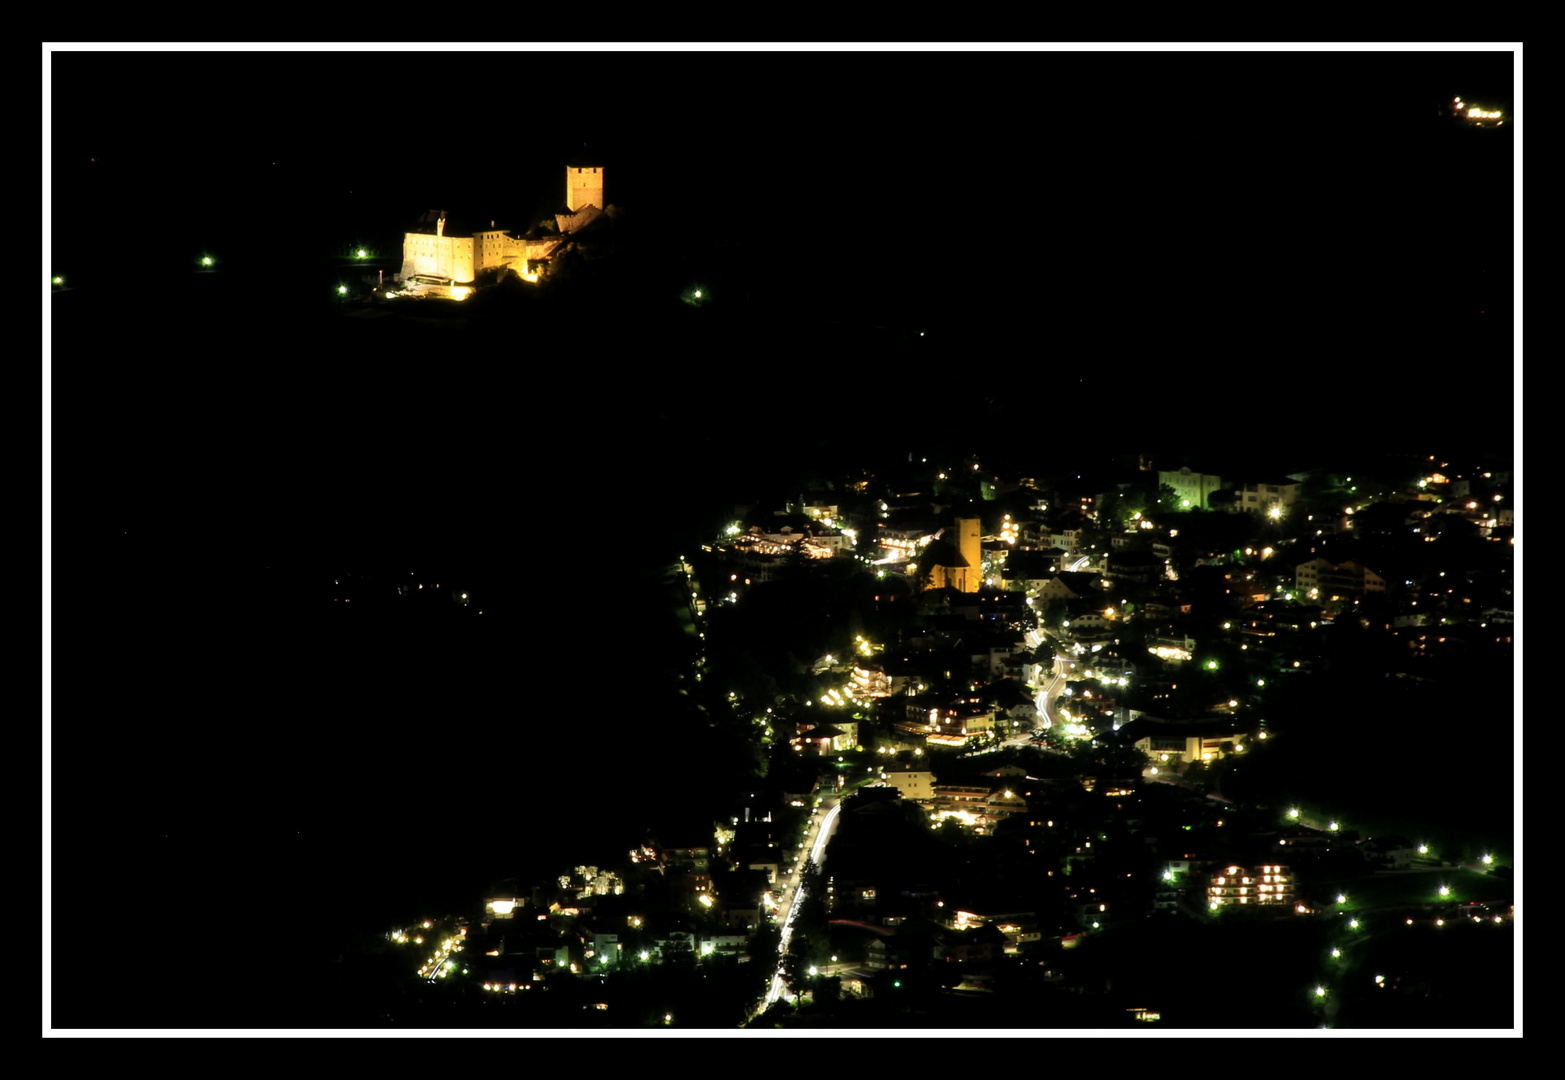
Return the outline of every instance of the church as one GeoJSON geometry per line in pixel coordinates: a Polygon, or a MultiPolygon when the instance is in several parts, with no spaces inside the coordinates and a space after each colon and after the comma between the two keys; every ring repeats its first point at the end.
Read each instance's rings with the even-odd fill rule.
{"type": "Polygon", "coordinates": [[[481,279],[496,280],[510,269],[526,280],[536,281],[538,266],[547,262],[566,240],[604,214],[604,168],[572,165],[566,169],[565,205],[554,217],[558,234],[531,239],[497,226],[493,219],[487,223],[463,221],[441,210],[432,210],[420,217],[412,230],[405,233],[402,269],[395,279],[409,290],[464,299],[481,279]]]}

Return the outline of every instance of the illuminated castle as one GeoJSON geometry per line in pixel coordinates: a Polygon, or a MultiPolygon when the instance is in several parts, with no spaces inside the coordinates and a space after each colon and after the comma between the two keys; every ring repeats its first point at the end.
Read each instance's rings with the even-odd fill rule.
{"type": "Polygon", "coordinates": [[[510,265],[520,252],[520,242],[490,221],[488,229],[475,229],[465,226],[451,218],[443,211],[430,211],[420,218],[413,231],[405,233],[403,266],[398,279],[406,283],[417,278],[437,279],[447,285],[471,285],[477,272],[490,268],[510,265]]]}
{"type": "Polygon", "coordinates": [[[446,293],[460,299],[465,296],[478,275],[512,269],[527,280],[536,280],[536,274],[529,273],[528,263],[547,261],[568,237],[604,214],[604,168],[583,166],[566,168],[565,212],[554,215],[559,235],[533,240],[514,235],[491,220],[487,229],[463,223],[441,211],[431,210],[420,218],[412,231],[405,232],[403,265],[397,280],[409,286],[446,293]]]}

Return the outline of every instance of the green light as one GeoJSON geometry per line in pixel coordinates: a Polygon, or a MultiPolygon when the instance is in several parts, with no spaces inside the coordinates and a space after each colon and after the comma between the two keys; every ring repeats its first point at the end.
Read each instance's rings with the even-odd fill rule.
{"type": "Polygon", "coordinates": [[[345,285],[339,285],[337,290],[340,295],[344,295],[349,291],[345,285]]]}
{"type": "Polygon", "coordinates": [[[60,276],[55,276],[52,280],[53,285],[59,285],[63,284],[64,279],[60,276]]]}
{"type": "Polygon", "coordinates": [[[201,265],[207,267],[212,266],[214,262],[213,258],[209,256],[203,256],[201,260],[201,265]]]}
{"type": "Polygon", "coordinates": [[[702,298],[702,290],[698,289],[694,291],[694,298],[698,299],[702,298]]]}
{"type": "Polygon", "coordinates": [[[356,254],[356,257],[361,259],[367,257],[367,252],[363,249],[359,249],[356,254]]]}

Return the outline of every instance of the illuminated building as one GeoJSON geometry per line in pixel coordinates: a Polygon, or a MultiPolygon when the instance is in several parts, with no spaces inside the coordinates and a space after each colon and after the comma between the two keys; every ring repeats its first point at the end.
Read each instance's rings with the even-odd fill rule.
{"type": "Polygon", "coordinates": [[[892,694],[891,679],[880,665],[859,667],[855,666],[853,673],[853,680],[856,696],[870,698],[888,697],[892,694]]]}
{"type": "Polygon", "coordinates": [[[510,266],[522,253],[524,243],[490,221],[489,228],[474,229],[463,225],[443,211],[431,210],[420,218],[414,230],[405,233],[403,266],[397,280],[408,284],[416,278],[435,279],[449,286],[471,286],[477,273],[510,266]]]}
{"type": "Polygon", "coordinates": [[[1274,483],[1238,483],[1234,485],[1235,499],[1233,506],[1234,511],[1251,510],[1265,512],[1275,507],[1288,507],[1296,501],[1299,486],[1298,482],[1284,479],[1274,483]]]}
{"type": "Polygon", "coordinates": [[[943,740],[953,740],[952,745],[964,745],[968,737],[976,732],[994,730],[995,710],[992,706],[971,711],[949,707],[929,709],[925,726],[931,742],[937,744],[943,740]]]}
{"type": "Polygon", "coordinates": [[[901,764],[886,770],[885,785],[897,789],[902,798],[911,800],[926,801],[934,799],[934,775],[931,771],[909,764],[901,764]]]}
{"type": "Polygon", "coordinates": [[[1286,866],[1272,864],[1259,866],[1254,870],[1232,865],[1221,869],[1212,878],[1208,888],[1208,902],[1211,907],[1278,905],[1292,904],[1294,900],[1294,887],[1292,875],[1286,866]]]}
{"type": "Polygon", "coordinates": [[[1219,733],[1214,735],[1163,735],[1151,734],[1134,742],[1135,748],[1145,753],[1153,764],[1162,765],[1177,762],[1188,764],[1197,761],[1209,762],[1222,756],[1221,746],[1225,742],[1239,744],[1239,738],[1232,734],[1219,733]]]}
{"type": "Polygon", "coordinates": [[[799,723],[800,733],[790,740],[790,744],[797,750],[811,749],[818,754],[826,754],[839,750],[849,749],[856,744],[856,723],[845,722],[840,726],[833,724],[811,725],[808,721],[799,723]]]}
{"type": "Polygon", "coordinates": [[[795,558],[816,559],[831,559],[839,547],[840,535],[835,538],[818,539],[807,533],[795,533],[786,525],[782,533],[764,534],[757,528],[717,548],[718,562],[732,566],[735,579],[750,584],[773,580],[787,568],[795,558]]]}
{"type": "Polygon", "coordinates": [[[1370,592],[1381,593],[1385,592],[1385,581],[1380,575],[1358,563],[1349,561],[1334,565],[1324,558],[1317,558],[1296,566],[1295,579],[1297,588],[1312,599],[1327,600],[1333,596],[1351,598],[1370,592]]]}
{"type": "Polygon", "coordinates": [[[1159,484],[1171,486],[1176,494],[1176,505],[1182,508],[1210,509],[1209,498],[1212,493],[1224,488],[1221,476],[1196,473],[1186,466],[1176,470],[1163,470],[1158,472],[1159,484]]]}
{"type": "Polygon", "coordinates": [[[877,557],[885,559],[913,559],[933,540],[933,534],[923,527],[890,527],[883,522],[878,524],[876,541],[878,546],[877,557]]]}
{"type": "Polygon", "coordinates": [[[979,518],[960,518],[947,530],[942,530],[942,537],[954,548],[953,552],[942,547],[938,553],[933,544],[926,551],[925,560],[932,559],[927,588],[950,588],[969,593],[977,592],[982,584],[982,547],[979,518]]]}
{"type": "Polygon", "coordinates": [[[494,918],[510,919],[515,917],[515,912],[517,908],[524,906],[528,903],[527,899],[509,894],[493,896],[486,900],[485,907],[486,914],[494,918]]]}

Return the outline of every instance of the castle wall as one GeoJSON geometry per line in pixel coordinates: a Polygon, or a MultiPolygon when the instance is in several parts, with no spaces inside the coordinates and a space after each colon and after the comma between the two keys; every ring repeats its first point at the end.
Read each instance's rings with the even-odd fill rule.
{"type": "Polygon", "coordinates": [[[415,274],[425,274],[449,278],[458,283],[470,283],[475,275],[474,238],[463,237],[437,236],[419,233],[405,233],[402,279],[415,274]]]}
{"type": "Polygon", "coordinates": [[[597,218],[603,216],[603,211],[594,204],[590,204],[569,215],[555,214],[557,228],[562,233],[570,233],[578,231],[597,218]]]}

